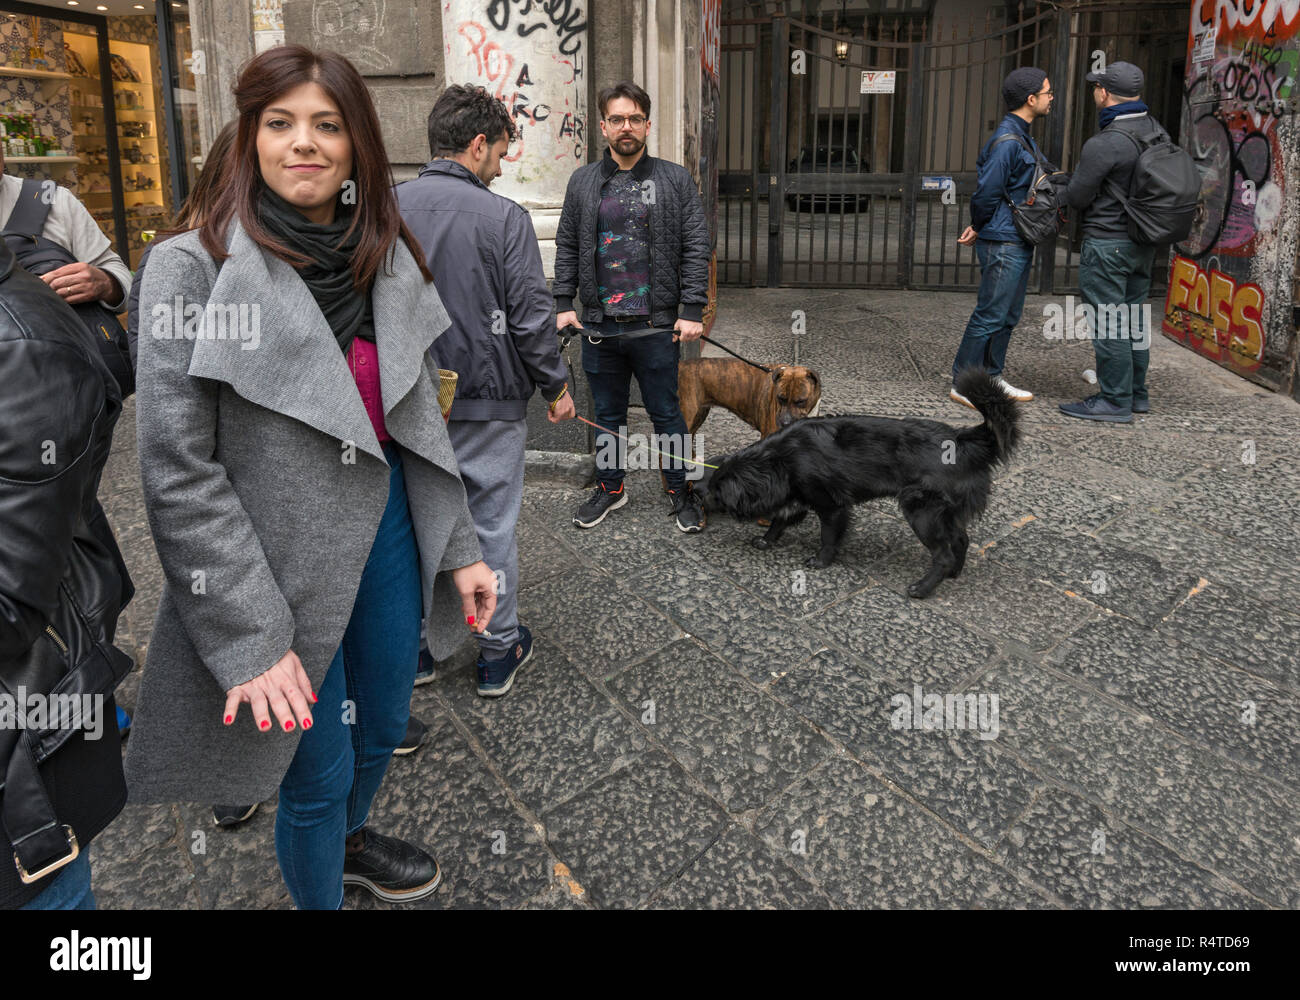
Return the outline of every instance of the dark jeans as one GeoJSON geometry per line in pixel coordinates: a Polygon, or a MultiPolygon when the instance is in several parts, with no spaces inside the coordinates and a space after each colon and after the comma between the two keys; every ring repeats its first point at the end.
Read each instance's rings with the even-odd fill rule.
{"type": "Polygon", "coordinates": [[[1147,400],[1146,380],[1152,331],[1145,306],[1150,290],[1154,248],[1135,244],[1125,239],[1089,239],[1083,241],[1080,254],[1079,277],[1081,297],[1095,312],[1094,348],[1099,392],[1105,400],[1122,408],[1130,408],[1134,399],[1147,400]]]}
{"type": "MultiPolygon", "coordinates": [[[[607,321],[585,325],[581,361],[592,393],[597,423],[611,431],[626,435],[627,415],[631,378],[636,377],[642,398],[657,435],[671,435],[670,443],[654,445],[669,455],[689,457],[684,449],[687,427],[680,411],[677,380],[681,346],[673,340],[673,330],[659,330],[645,335],[628,337],[626,326],[607,321]]],[[[612,435],[600,430],[596,436],[598,479],[607,489],[615,491],[620,488],[625,472],[623,454],[612,435]],[[618,462],[603,461],[602,456],[620,455],[618,462]]],[[[668,489],[679,490],[685,486],[685,465],[676,459],[651,453],[651,460],[661,462],[668,489]]]]}
{"type": "Polygon", "coordinates": [[[966,367],[982,368],[991,376],[999,376],[1003,371],[1010,335],[1021,317],[1033,254],[1032,248],[1020,242],[1006,243],[977,240],[975,246],[981,269],[981,278],[976,307],[969,320],[953,364],[953,378],[966,367]]]}
{"type": "Polygon", "coordinates": [[[298,909],[337,909],[342,901],[345,837],[363,828],[394,749],[405,734],[420,642],[422,599],[418,550],[408,505],[399,448],[387,441],[382,447],[391,467],[388,501],[363,572],[349,624],[319,691],[311,729],[302,734],[295,756],[281,784],[274,839],[282,874],[298,909]]]}

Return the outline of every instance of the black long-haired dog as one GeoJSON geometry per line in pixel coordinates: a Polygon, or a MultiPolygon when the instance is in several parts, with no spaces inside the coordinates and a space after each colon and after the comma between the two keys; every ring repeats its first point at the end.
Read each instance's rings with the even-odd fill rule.
{"type": "Polygon", "coordinates": [[[971,401],[985,419],[980,425],[958,428],[933,420],[852,415],[807,418],[721,460],[718,468],[697,484],[707,511],[731,513],[742,519],[771,518],[771,528],[752,543],[764,550],[776,542],[788,526],[801,522],[810,509],[821,519],[821,549],[805,561],[808,566],[822,569],[834,561],[854,504],[886,496],[896,497],[905,518],[933,558],[928,573],[907,588],[913,598],[926,598],[943,578],[961,574],[968,546],[967,525],[984,511],[989,496],[992,468],[1010,457],[1019,437],[1016,404],[1006,397],[982,370],[968,368],[956,380],[957,391],[971,401]]]}

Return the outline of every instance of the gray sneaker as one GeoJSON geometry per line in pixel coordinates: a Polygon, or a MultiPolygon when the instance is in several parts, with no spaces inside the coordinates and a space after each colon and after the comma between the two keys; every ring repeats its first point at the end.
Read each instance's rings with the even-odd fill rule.
{"type": "Polygon", "coordinates": [[[1087,420],[1128,423],[1132,423],[1132,409],[1122,408],[1106,400],[1099,394],[1076,403],[1060,404],[1059,408],[1061,412],[1069,416],[1087,420]]]}

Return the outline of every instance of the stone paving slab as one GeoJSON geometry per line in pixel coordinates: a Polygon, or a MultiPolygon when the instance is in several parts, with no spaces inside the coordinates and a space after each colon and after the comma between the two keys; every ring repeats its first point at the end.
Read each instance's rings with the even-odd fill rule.
{"type": "Polygon", "coordinates": [[[1011,757],[997,754],[992,744],[972,732],[950,733],[894,727],[897,695],[915,696],[911,680],[875,676],[854,658],[835,651],[825,651],[807,663],[792,668],[772,685],[772,694],[814,724],[875,773],[886,778],[975,841],[991,849],[1008,825],[1025,809],[1044,781],[1011,757]]]}
{"type": "Polygon", "coordinates": [[[732,814],[756,810],[816,765],[830,751],[827,742],[788,710],[759,691],[689,640],[683,640],[671,645],[607,682],[612,695],[628,710],[639,715],[643,726],[732,814]]]}
{"type": "Polygon", "coordinates": [[[1300,794],[1233,766],[1214,753],[1156,728],[1151,717],[1125,710],[1034,665],[1013,661],[981,678],[981,687],[1001,693],[1001,740],[1023,760],[1071,790],[1083,794],[1196,863],[1225,876],[1261,900],[1280,906],[1300,906],[1300,794]]]}
{"type": "Polygon", "coordinates": [[[758,822],[758,834],[773,851],[788,851],[796,867],[840,906],[882,908],[1036,908],[1050,905],[1041,894],[957,839],[919,806],[885,786],[850,759],[831,759],[789,793],[758,822]]]}
{"type": "MultiPolygon", "coordinates": [[[[861,506],[830,570],[805,568],[819,541],[815,518],[791,530],[774,550],[752,548],[760,526],[716,517],[701,536],[676,530],[656,471],[628,472],[629,505],[589,532],[570,523],[589,488],[530,479],[520,518],[521,616],[538,638],[537,655],[505,700],[474,695],[475,644],[467,638],[430,686],[415,689],[411,710],[432,727],[423,750],[393,762],[371,815],[377,829],[425,844],[442,863],[445,886],[416,908],[1300,907],[1300,769],[1298,763],[1300,406],[1243,381],[1160,337],[1152,346],[1152,412],[1128,426],[1098,426],[1064,419],[1056,405],[1093,391],[1078,375],[1094,363],[1089,344],[1048,342],[1038,328],[1046,298],[1031,297],[1008,354],[1008,377],[1038,397],[1020,408],[1023,447],[996,475],[989,515],[972,529],[966,572],[921,602],[904,596],[929,559],[891,500],[861,506]],[[895,728],[898,695],[999,696],[998,733],[895,728]],[[1243,702],[1254,702],[1255,724],[1242,722],[1243,702]]],[[[806,311],[802,357],[823,375],[824,411],[922,417],[968,427],[980,418],[947,399],[949,365],[973,301],[969,294],[723,288],[715,338],[762,362],[790,361],[792,310],[806,311]]],[[[102,907],[285,908],[291,905],[274,860],[274,800],[238,830],[216,830],[205,804],[128,807],[92,845],[95,891],[102,907]]],[[[138,589],[119,624],[118,643],[139,662],[147,650],[162,582],[140,498],[133,404],[126,405],[100,492],[138,589]]],[[[706,461],[757,438],[734,414],[714,411],[698,442],[706,461]]],[[[390,909],[364,891],[348,890],[346,908],[390,909]]],[[[138,668],[117,690],[129,711],[139,686],[138,668]]],[[[651,433],[645,411],[632,410],[629,432],[651,433]]]]}
{"type": "Polygon", "coordinates": [[[1260,908],[1264,905],[1178,855],[1165,846],[1118,821],[1090,802],[1053,787],[1039,794],[999,846],[997,854],[1006,866],[1023,871],[1072,907],[1123,909],[1260,908]]]}
{"type": "Polygon", "coordinates": [[[1070,635],[1047,659],[1052,666],[1129,705],[1189,739],[1216,750],[1234,762],[1273,777],[1292,787],[1300,786],[1300,697],[1203,653],[1193,647],[1116,615],[1090,622],[1070,635]]]}

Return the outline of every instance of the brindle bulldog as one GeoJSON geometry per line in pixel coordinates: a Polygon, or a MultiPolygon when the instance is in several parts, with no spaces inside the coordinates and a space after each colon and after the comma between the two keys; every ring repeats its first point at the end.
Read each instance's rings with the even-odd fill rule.
{"type": "Polygon", "coordinates": [[[694,437],[713,406],[721,406],[739,417],[765,437],[801,418],[813,414],[819,405],[821,390],[820,376],[813,370],[804,366],[786,365],[774,366],[771,374],[737,359],[700,358],[681,361],[679,368],[678,387],[681,411],[689,433],[694,437]]]}

